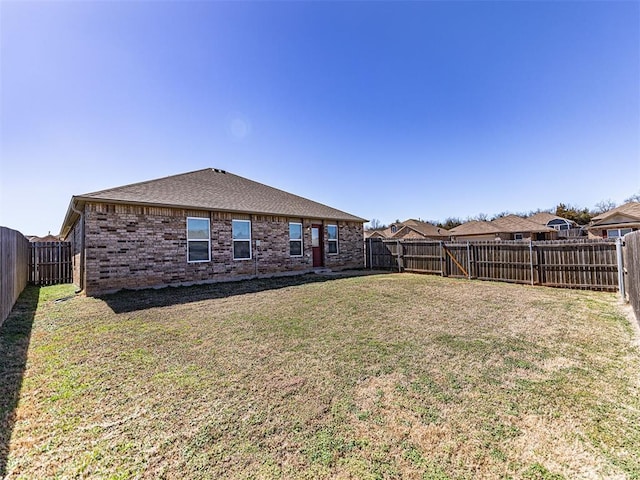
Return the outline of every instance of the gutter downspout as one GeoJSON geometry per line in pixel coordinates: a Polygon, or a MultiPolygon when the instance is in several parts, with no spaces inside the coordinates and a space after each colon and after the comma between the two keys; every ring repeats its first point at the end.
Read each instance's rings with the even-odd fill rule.
{"type": "Polygon", "coordinates": [[[73,200],[70,205],[71,210],[75,213],[79,215],[79,219],[81,231],[80,240],[80,269],[79,289],[78,294],[84,290],[85,285],[85,218],[83,212],[78,210],[74,206],[75,200],[73,200]]]}

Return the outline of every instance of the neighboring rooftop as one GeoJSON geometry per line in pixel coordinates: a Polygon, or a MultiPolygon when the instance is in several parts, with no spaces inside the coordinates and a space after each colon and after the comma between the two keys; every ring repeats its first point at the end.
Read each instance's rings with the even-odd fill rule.
{"type": "Polygon", "coordinates": [[[503,232],[498,228],[489,222],[484,221],[472,220],[449,230],[449,233],[453,235],[484,235],[493,233],[497,234],[503,232]]]}
{"type": "Polygon", "coordinates": [[[510,233],[531,232],[553,232],[555,230],[527,219],[512,214],[506,216],[494,219],[489,223],[498,228],[500,232],[510,233]]]}
{"type": "MultiPolygon", "coordinates": [[[[196,171],[84,194],[72,197],[72,203],[91,201],[210,210],[233,212],[245,212],[272,215],[365,222],[365,219],[305,198],[217,169],[208,168],[196,171]]],[[[70,205],[62,229],[64,234],[65,226],[73,225],[74,212],[70,205]]]]}
{"type": "Polygon", "coordinates": [[[424,236],[433,237],[438,237],[440,236],[445,237],[449,237],[449,231],[446,229],[438,227],[430,223],[419,220],[411,219],[402,222],[403,225],[412,229],[416,231],[424,236]]]}
{"type": "Polygon", "coordinates": [[[573,221],[548,212],[539,212],[527,218],[528,220],[541,225],[547,225],[550,221],[557,220],[564,220],[574,225],[577,223],[573,221]]]}
{"type": "Polygon", "coordinates": [[[592,223],[596,223],[614,215],[622,215],[634,218],[640,220],[640,202],[629,202],[610,210],[602,213],[592,218],[592,223]]]}
{"type": "Polygon", "coordinates": [[[56,242],[60,241],[60,237],[56,235],[52,235],[49,231],[49,234],[43,237],[32,235],[26,236],[27,239],[31,242],[56,242]]]}

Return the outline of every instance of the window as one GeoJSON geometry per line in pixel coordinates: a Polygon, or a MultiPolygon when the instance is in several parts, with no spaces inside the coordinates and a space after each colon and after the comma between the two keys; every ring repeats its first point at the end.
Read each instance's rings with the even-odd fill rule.
{"type": "Polygon", "coordinates": [[[617,229],[608,229],[607,232],[607,237],[610,238],[616,238],[621,237],[627,234],[628,233],[630,233],[634,230],[631,228],[621,228],[617,229]]]}
{"type": "Polygon", "coordinates": [[[187,262],[206,262],[210,261],[210,220],[207,218],[195,218],[187,217],[187,262]]]}
{"type": "Polygon", "coordinates": [[[391,233],[395,233],[397,232],[397,228],[396,225],[391,225],[391,233]]]}
{"type": "Polygon", "coordinates": [[[240,259],[251,259],[251,222],[248,220],[232,220],[233,257],[235,260],[240,259]]]}
{"type": "Polygon", "coordinates": [[[517,240],[522,240],[523,238],[523,234],[521,233],[518,233],[514,234],[514,239],[517,240]]]}
{"type": "Polygon", "coordinates": [[[338,227],[335,225],[327,225],[328,243],[328,254],[338,254],[338,227]]]}
{"type": "Polygon", "coordinates": [[[567,221],[563,219],[553,219],[547,223],[547,226],[551,227],[558,231],[562,231],[569,230],[570,228],[570,223],[567,221]]]}
{"type": "Polygon", "coordinates": [[[290,249],[290,256],[295,257],[303,256],[302,223],[289,222],[289,233],[290,239],[289,243],[290,249]]]}

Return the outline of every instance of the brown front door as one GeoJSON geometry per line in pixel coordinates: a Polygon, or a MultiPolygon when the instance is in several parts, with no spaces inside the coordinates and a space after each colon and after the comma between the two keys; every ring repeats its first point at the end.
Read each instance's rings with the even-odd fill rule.
{"type": "Polygon", "coordinates": [[[323,267],[323,251],[322,247],[323,243],[322,229],[322,225],[313,224],[311,228],[312,251],[313,263],[313,267],[323,267]]]}

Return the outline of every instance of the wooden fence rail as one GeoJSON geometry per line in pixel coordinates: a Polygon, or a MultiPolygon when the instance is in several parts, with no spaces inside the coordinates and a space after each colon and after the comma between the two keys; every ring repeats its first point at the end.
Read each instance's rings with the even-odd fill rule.
{"type": "Polygon", "coordinates": [[[640,230],[626,235],[623,237],[624,245],[623,253],[624,263],[626,292],[628,296],[628,299],[632,306],[635,314],[636,319],[640,322],[640,230]]]}
{"type": "Polygon", "coordinates": [[[4,227],[0,227],[0,326],[8,316],[11,311],[16,300],[27,284],[28,276],[29,246],[29,242],[20,232],[4,227]]]}
{"type": "Polygon", "coordinates": [[[31,242],[30,247],[29,276],[29,282],[35,285],[42,286],[64,283],[72,283],[72,265],[71,242],[31,242]]]}
{"type": "Polygon", "coordinates": [[[367,239],[365,243],[367,268],[425,273],[446,276],[559,287],[614,291],[618,288],[616,249],[615,243],[602,241],[574,241],[508,242],[445,242],[421,240],[401,240],[367,239]]]}

